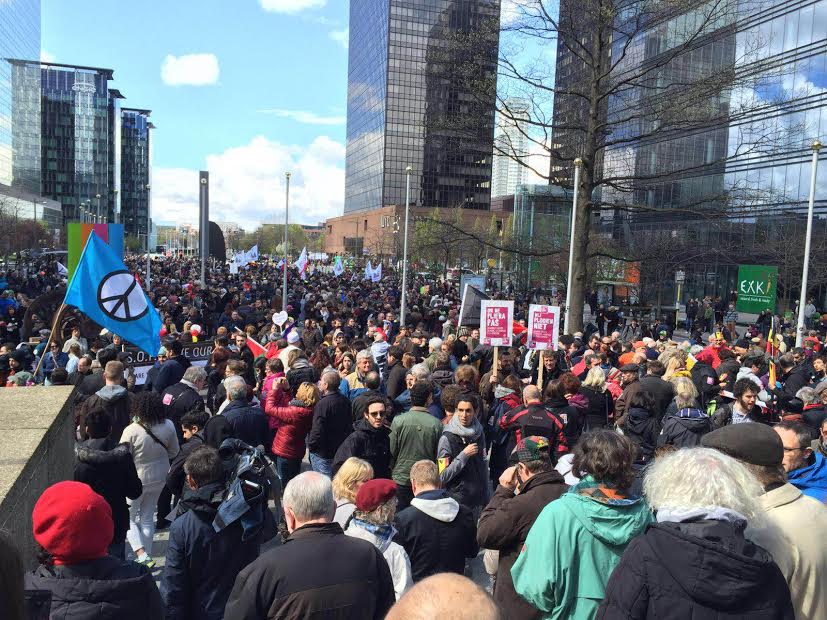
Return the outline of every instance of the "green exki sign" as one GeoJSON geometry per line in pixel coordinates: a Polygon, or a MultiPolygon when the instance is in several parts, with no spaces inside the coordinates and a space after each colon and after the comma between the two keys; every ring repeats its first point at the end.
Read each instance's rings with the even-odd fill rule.
{"type": "Polygon", "coordinates": [[[777,276],[778,268],[774,266],[748,265],[740,265],[738,274],[737,301],[736,309],[740,312],[744,312],[757,314],[768,309],[775,311],[777,284],[777,276]]]}

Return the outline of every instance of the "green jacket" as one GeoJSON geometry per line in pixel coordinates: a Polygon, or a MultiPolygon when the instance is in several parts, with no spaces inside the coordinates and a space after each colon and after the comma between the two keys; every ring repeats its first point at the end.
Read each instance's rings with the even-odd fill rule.
{"type": "Polygon", "coordinates": [[[644,532],[648,524],[654,520],[651,512],[642,498],[598,501],[578,492],[589,484],[588,480],[573,487],[565,494],[545,507],[530,530],[524,546],[511,571],[515,591],[543,614],[543,619],[561,619],[586,620],[593,618],[603,598],[607,582],[631,539],[644,532]]]}
{"type": "Polygon", "coordinates": [[[410,410],[394,418],[391,424],[390,437],[390,450],[393,461],[392,479],[399,485],[410,485],[410,469],[415,462],[425,459],[436,462],[438,443],[444,429],[442,423],[433,416],[423,407],[412,407],[410,410]]]}

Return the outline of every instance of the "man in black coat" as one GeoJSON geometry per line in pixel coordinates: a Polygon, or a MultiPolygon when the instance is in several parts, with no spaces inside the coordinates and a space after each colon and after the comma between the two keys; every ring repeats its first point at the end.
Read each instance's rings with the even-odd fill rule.
{"type": "Polygon", "coordinates": [[[179,445],[183,443],[184,438],[180,423],[183,416],[193,410],[204,410],[205,406],[204,400],[198,392],[207,386],[207,374],[204,368],[191,365],[184,373],[181,381],[165,389],[162,395],[166,418],[172,421],[178,433],[179,445]]]}
{"type": "Polygon", "coordinates": [[[463,574],[466,559],[475,557],[479,550],[476,540],[476,526],[471,510],[461,505],[441,489],[438,467],[433,461],[421,460],[412,465],[410,476],[414,498],[409,506],[397,514],[395,524],[397,531],[394,541],[402,545],[410,558],[413,582],[417,582],[436,573],[449,572],[463,574]]]}
{"type": "Polygon", "coordinates": [[[237,574],[258,556],[261,542],[259,536],[243,540],[243,529],[239,520],[216,533],[212,524],[225,493],[224,470],[217,450],[203,445],[191,453],[184,465],[188,490],[179,507],[184,513],[177,517],[171,526],[164,570],[161,582],[161,593],[165,604],[167,620],[219,620],[224,617],[224,610],[237,574]]]}
{"type": "Polygon", "coordinates": [[[357,457],[365,460],[371,464],[374,473],[373,478],[391,478],[389,429],[385,424],[387,417],[387,406],[386,399],[380,395],[374,395],[367,403],[364,411],[363,418],[356,422],[354,432],[349,435],[336,451],[332,464],[332,474],[336,474],[343,463],[350,457],[357,457]]]}
{"type": "Polygon", "coordinates": [[[172,340],[166,346],[168,360],[161,365],[156,378],[152,385],[153,391],[160,394],[169,387],[179,382],[183,377],[186,370],[191,365],[189,361],[182,353],[183,349],[182,344],[179,340],[172,340]]]}
{"type": "Polygon", "coordinates": [[[116,440],[110,438],[111,422],[108,414],[101,407],[87,413],[84,421],[86,434],[89,438],[78,445],[76,449],[77,461],[74,471],[73,480],[87,484],[97,493],[103,497],[111,507],[114,526],[114,536],[109,548],[110,554],[120,559],[125,559],[125,537],[129,527],[129,515],[126,498],[134,500],[141,496],[143,489],[131,454],[126,445],[118,445],[116,440]]]}
{"type": "Polygon", "coordinates": [[[228,402],[220,414],[224,417],[230,429],[231,436],[244,442],[250,446],[255,447],[267,444],[269,436],[269,428],[266,417],[261,407],[250,405],[247,400],[247,385],[244,379],[238,376],[233,376],[226,379],[224,383],[226,389],[228,402]]]}
{"type": "Polygon", "coordinates": [[[387,364],[388,362],[386,381],[386,393],[389,399],[393,400],[407,389],[405,378],[407,370],[402,364],[403,348],[395,345],[388,348],[387,355],[387,364]]]}
{"type": "Polygon", "coordinates": [[[337,371],[328,371],[321,378],[323,396],[314,408],[312,426],[307,441],[311,466],[313,470],[332,477],[332,463],[338,449],[353,430],[353,424],[350,401],[338,391],[341,379],[337,371]]]}
{"type": "MultiPolygon", "coordinates": [[[[170,493],[177,497],[181,497],[186,480],[184,465],[189,455],[205,443],[203,431],[210,416],[206,412],[195,410],[186,414],[181,418],[180,425],[183,431],[183,438],[178,455],[172,459],[166,479],[166,486],[170,493]]],[[[159,514],[159,518],[167,515],[159,514]]]]}
{"type": "Polygon", "coordinates": [[[258,620],[262,618],[298,619],[311,617],[318,620],[347,618],[351,620],[381,620],[395,601],[394,587],[388,565],[380,551],[369,542],[345,535],[338,523],[332,523],[335,507],[330,479],[317,472],[303,472],[288,483],[283,496],[283,504],[289,536],[284,544],[265,553],[239,573],[224,612],[224,620],[258,620]]]}
{"type": "Polygon", "coordinates": [[[76,399],[76,403],[81,403],[101,389],[105,384],[103,373],[107,363],[116,360],[118,354],[112,349],[101,349],[98,353],[96,358],[100,366],[99,369],[92,370],[90,374],[86,375],[78,384],[76,399]]]}
{"type": "Polygon", "coordinates": [[[659,422],[660,422],[665,414],[667,408],[674,397],[674,390],[672,384],[662,379],[666,369],[664,365],[658,360],[651,360],[646,363],[647,374],[639,380],[641,390],[649,394],[654,399],[654,409],[652,412],[659,422]]]}
{"type": "Polygon", "coordinates": [[[247,335],[243,332],[236,332],[233,336],[238,352],[238,356],[246,365],[244,377],[245,381],[250,385],[256,385],[254,366],[255,356],[247,345],[247,335]]]}

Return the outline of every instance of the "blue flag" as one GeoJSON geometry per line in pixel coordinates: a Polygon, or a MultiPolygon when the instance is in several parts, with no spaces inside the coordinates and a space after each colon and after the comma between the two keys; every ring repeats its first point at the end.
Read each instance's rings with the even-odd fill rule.
{"type": "Polygon", "coordinates": [[[95,322],[130,342],[148,354],[156,356],[160,348],[160,331],[162,323],[159,315],[140,285],[121,260],[108,245],[92,232],[89,237],[72,278],[68,285],[64,303],[76,307],[95,322]]]}

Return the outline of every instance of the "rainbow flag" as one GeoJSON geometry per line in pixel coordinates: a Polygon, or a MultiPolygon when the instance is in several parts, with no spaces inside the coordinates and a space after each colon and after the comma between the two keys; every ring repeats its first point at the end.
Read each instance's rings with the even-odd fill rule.
{"type": "Polygon", "coordinates": [[[83,250],[92,231],[96,233],[98,237],[110,246],[120,260],[123,260],[124,248],[124,228],[122,224],[99,224],[74,222],[67,225],[67,243],[68,257],[67,262],[68,278],[71,280],[80,259],[83,250]]]}

